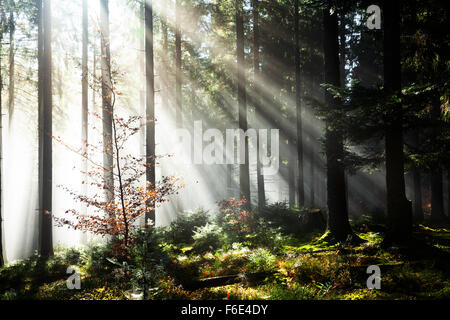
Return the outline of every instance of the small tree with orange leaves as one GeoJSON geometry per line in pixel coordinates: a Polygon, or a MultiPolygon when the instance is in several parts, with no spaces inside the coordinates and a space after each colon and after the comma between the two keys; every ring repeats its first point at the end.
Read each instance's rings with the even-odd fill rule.
{"type": "MultiPolygon", "coordinates": [[[[90,232],[102,236],[110,235],[118,238],[121,244],[127,247],[130,243],[130,232],[137,227],[136,220],[162,203],[168,201],[168,196],[177,192],[180,187],[177,183],[179,178],[172,176],[164,176],[152,186],[150,182],[143,182],[147,167],[155,165],[155,157],[148,159],[143,156],[135,156],[131,154],[122,155],[128,140],[144,126],[140,124],[141,116],[132,116],[126,119],[116,116],[114,112],[116,97],[121,95],[112,85],[110,89],[112,128],[112,136],[105,137],[110,147],[104,148],[104,138],[96,144],[89,144],[85,140],[82,148],[75,148],[63,142],[61,138],[54,137],[58,142],[79,155],[90,164],[87,171],[81,170],[82,175],[88,177],[88,181],[81,182],[102,191],[93,195],[81,194],[64,186],[59,186],[65,190],[76,200],[91,208],[95,208],[92,214],[81,214],[77,209],[70,209],[65,212],[71,215],[73,219],[58,217],[52,217],[58,226],[65,226],[78,230],[90,232]],[[113,159],[113,183],[105,177],[105,172],[110,172],[93,155],[104,155],[106,151],[113,159]],[[109,192],[114,195],[113,201],[106,201],[103,192],[109,192]]],[[[94,111],[91,115],[102,120],[102,116],[94,111]]],[[[91,126],[93,130],[97,130],[95,126],[91,126]]]]}

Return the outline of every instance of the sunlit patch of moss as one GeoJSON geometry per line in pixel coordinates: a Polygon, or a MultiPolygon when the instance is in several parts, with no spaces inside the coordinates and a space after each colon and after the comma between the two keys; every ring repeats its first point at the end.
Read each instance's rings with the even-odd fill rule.
{"type": "Polygon", "coordinates": [[[330,287],[334,285],[348,285],[348,281],[350,280],[348,267],[348,263],[344,261],[342,256],[335,254],[331,254],[318,256],[309,254],[305,254],[279,261],[277,266],[278,272],[276,276],[279,282],[288,285],[292,283],[309,284],[323,284],[327,283],[331,284],[330,287]]]}
{"type": "Polygon", "coordinates": [[[383,294],[381,291],[373,289],[358,289],[347,293],[343,295],[342,299],[345,300],[372,300],[383,299],[383,294]]]}
{"type": "Polygon", "coordinates": [[[378,245],[382,243],[383,239],[382,235],[380,233],[374,232],[369,232],[365,233],[357,233],[358,236],[369,243],[378,245]]]}
{"type": "Polygon", "coordinates": [[[220,296],[222,299],[227,300],[263,300],[267,298],[267,296],[263,290],[261,290],[261,287],[248,287],[241,284],[234,284],[236,285],[220,286],[222,287],[211,288],[210,291],[220,296]]]}
{"type": "Polygon", "coordinates": [[[321,294],[320,289],[316,288],[311,285],[302,285],[298,283],[294,282],[289,284],[280,286],[280,285],[267,284],[261,288],[267,295],[267,300],[307,300],[322,299],[323,295],[321,294]]]}
{"type": "Polygon", "coordinates": [[[433,245],[437,245],[435,244],[446,246],[450,246],[450,231],[449,229],[441,228],[435,228],[428,226],[427,226],[420,224],[414,234],[415,236],[426,241],[427,242],[432,244],[433,245]]]}
{"type": "Polygon", "coordinates": [[[121,290],[116,288],[101,287],[87,292],[84,292],[73,296],[74,299],[79,300],[123,300],[127,299],[124,291],[121,290]]]}
{"type": "Polygon", "coordinates": [[[442,228],[432,228],[432,227],[421,224],[420,223],[419,228],[425,231],[429,231],[435,233],[438,235],[443,234],[446,238],[450,239],[450,229],[442,228]]]}
{"type": "Polygon", "coordinates": [[[450,246],[446,245],[448,246],[444,245],[438,244],[433,244],[434,247],[443,251],[447,251],[445,252],[450,253],[450,246]]]}
{"type": "Polygon", "coordinates": [[[325,240],[329,238],[329,231],[326,231],[323,235],[315,237],[311,241],[305,242],[303,244],[296,246],[288,245],[284,245],[282,251],[288,253],[295,253],[316,252],[321,252],[325,250],[331,250],[339,248],[339,244],[331,244],[325,240]]]}

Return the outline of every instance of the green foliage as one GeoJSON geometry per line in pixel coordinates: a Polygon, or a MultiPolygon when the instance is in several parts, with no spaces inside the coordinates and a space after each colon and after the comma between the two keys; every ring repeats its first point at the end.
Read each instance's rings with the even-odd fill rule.
{"type": "Polygon", "coordinates": [[[210,214],[206,211],[200,208],[195,211],[191,212],[184,212],[176,217],[178,218],[172,222],[165,232],[165,239],[169,242],[175,244],[192,244],[194,232],[197,228],[205,226],[210,220],[210,214]]]}
{"type": "Polygon", "coordinates": [[[88,272],[96,274],[102,274],[107,273],[111,271],[111,266],[107,259],[109,257],[110,247],[106,244],[99,244],[93,243],[86,248],[81,256],[81,262],[84,266],[87,271],[88,272]]]}
{"type": "Polygon", "coordinates": [[[254,212],[248,210],[246,200],[239,200],[234,198],[230,198],[218,202],[219,209],[214,222],[220,227],[221,227],[227,238],[230,243],[244,241],[247,236],[255,231],[256,222],[254,212]]]}
{"type": "Polygon", "coordinates": [[[271,204],[258,209],[256,212],[256,216],[261,224],[267,224],[272,227],[278,229],[281,233],[286,234],[293,234],[298,235],[300,232],[300,226],[299,211],[294,210],[289,208],[287,204],[283,202],[279,202],[277,203],[271,204]]]}
{"type": "Polygon", "coordinates": [[[251,252],[248,256],[247,271],[250,272],[271,272],[275,270],[277,262],[277,257],[275,256],[268,250],[263,248],[259,248],[251,252]]]}
{"type": "Polygon", "coordinates": [[[194,243],[193,248],[196,253],[204,253],[208,251],[213,251],[221,247],[224,243],[224,237],[222,228],[212,223],[207,223],[205,226],[197,227],[194,233],[193,237],[194,243]]]}
{"type": "Polygon", "coordinates": [[[113,271],[117,279],[122,279],[130,282],[133,287],[133,293],[142,293],[144,299],[155,296],[159,290],[158,285],[162,278],[166,275],[165,271],[165,267],[170,260],[170,258],[161,246],[162,238],[161,232],[156,228],[137,229],[132,235],[132,242],[129,248],[129,258],[125,261],[120,262],[115,259],[108,258],[108,261],[119,267],[113,271]]]}
{"type": "Polygon", "coordinates": [[[219,245],[213,250],[209,248],[199,253],[194,249],[197,241],[207,248],[211,234],[219,236],[218,226],[211,223],[196,229],[195,239],[191,249],[182,254],[181,246],[176,249],[165,241],[165,231],[154,227],[148,231],[141,230],[134,234],[127,255],[118,257],[114,255],[114,243],[98,244],[83,249],[57,248],[53,257],[44,261],[37,255],[23,261],[0,268],[0,299],[5,300],[21,299],[100,300],[130,299],[131,293],[146,292],[146,299],[242,299],[331,299],[358,300],[387,299],[446,299],[450,297],[447,261],[449,252],[445,251],[450,242],[449,229],[436,229],[421,225],[415,230],[414,235],[438,251],[426,250],[419,260],[413,256],[406,256],[397,249],[380,249],[381,235],[371,230],[373,224],[367,219],[355,224],[359,236],[369,242],[356,246],[331,245],[325,241],[326,237],[300,240],[295,243],[285,235],[279,239],[282,251],[260,246],[252,247],[254,239],[246,238],[245,242],[219,245]],[[224,275],[247,274],[255,272],[274,273],[260,283],[242,284],[188,291],[179,285],[193,280],[224,275]],[[382,270],[382,290],[367,290],[365,281],[367,277],[366,267],[373,264],[379,265],[382,270]],[[66,286],[66,268],[70,265],[78,266],[82,276],[81,290],[68,290],[66,286]],[[357,229],[366,225],[367,230],[357,229]]]}

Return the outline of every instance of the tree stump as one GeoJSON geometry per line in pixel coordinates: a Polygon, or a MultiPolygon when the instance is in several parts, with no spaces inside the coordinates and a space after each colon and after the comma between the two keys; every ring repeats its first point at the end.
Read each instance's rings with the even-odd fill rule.
{"type": "Polygon", "coordinates": [[[300,225],[302,232],[309,233],[309,232],[318,231],[325,231],[326,227],[326,221],[322,214],[320,209],[312,209],[310,210],[301,212],[300,217],[300,225]]]}

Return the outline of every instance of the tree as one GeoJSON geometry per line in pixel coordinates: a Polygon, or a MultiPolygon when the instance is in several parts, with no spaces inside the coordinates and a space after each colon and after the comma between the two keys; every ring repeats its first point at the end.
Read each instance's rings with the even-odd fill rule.
{"type": "Polygon", "coordinates": [[[51,0],[38,0],[38,7],[39,23],[38,42],[39,78],[38,83],[40,96],[39,97],[39,137],[40,143],[39,148],[40,152],[39,163],[39,216],[40,220],[39,235],[39,251],[42,257],[47,257],[53,255],[52,226],[52,220],[51,216],[52,208],[52,72],[51,33],[51,0]]]}
{"type": "MultiPolygon", "coordinates": [[[[387,204],[387,213],[390,225],[389,230],[384,240],[387,245],[393,243],[407,241],[411,235],[412,227],[412,221],[411,204],[407,199],[405,193],[404,166],[402,109],[401,104],[397,103],[394,107],[394,112],[392,112],[392,119],[386,128],[385,141],[387,204]]],[[[401,94],[401,76],[400,53],[400,11],[399,0],[384,1],[384,85],[386,94],[400,98],[401,94]]]]}
{"type": "MultiPolygon", "coordinates": [[[[82,134],[81,139],[81,144],[83,153],[87,153],[88,139],[88,113],[89,109],[88,104],[88,4],[87,0],[83,0],[82,5],[82,82],[82,91],[81,112],[82,126],[81,130],[82,134]]],[[[87,159],[83,158],[82,169],[83,167],[84,176],[82,177],[83,181],[87,181],[88,178],[87,173],[87,165],[88,167],[87,159]]],[[[87,192],[86,183],[83,183],[83,193],[86,194],[87,192]]],[[[88,208],[84,208],[85,213],[88,208]]]]}
{"type": "MultiPolygon", "coordinates": [[[[247,114],[246,93],[245,59],[244,46],[244,32],[243,9],[243,5],[242,0],[235,0],[235,6],[236,38],[237,73],[237,88],[238,106],[239,128],[245,132],[248,130],[247,114]]],[[[244,163],[240,165],[240,198],[245,199],[248,206],[250,206],[250,190],[249,171],[248,150],[249,144],[247,135],[244,139],[245,148],[244,163]]]]}
{"type": "MultiPolygon", "coordinates": [[[[416,221],[423,221],[424,217],[422,206],[422,193],[421,174],[419,169],[416,165],[412,169],[413,182],[414,194],[414,217],[416,221]]],[[[420,137],[419,133],[415,130],[412,134],[413,145],[417,148],[419,145],[419,141],[420,137]]]]}
{"type": "Polygon", "coordinates": [[[112,116],[113,112],[111,102],[112,93],[113,89],[111,81],[111,70],[110,47],[109,16],[109,0],[100,0],[100,22],[101,44],[101,58],[102,106],[103,142],[103,156],[105,183],[105,196],[107,201],[114,201],[113,158],[112,131],[112,116]]]}
{"type": "MultiPolygon", "coordinates": [[[[140,131],[140,117],[133,116],[126,119],[116,116],[112,113],[112,138],[114,166],[113,178],[115,179],[115,186],[114,193],[118,195],[119,203],[113,200],[104,200],[99,192],[90,197],[84,193],[79,194],[66,187],[60,186],[65,190],[76,200],[93,208],[96,212],[88,216],[73,209],[66,210],[65,214],[70,214],[75,220],[70,220],[66,218],[53,217],[59,227],[66,226],[76,230],[87,231],[97,235],[106,236],[112,236],[119,245],[118,249],[127,249],[131,242],[130,236],[132,231],[140,227],[133,222],[160,203],[167,201],[167,196],[176,192],[179,188],[175,183],[179,180],[173,176],[162,177],[158,184],[158,188],[148,182],[143,186],[140,178],[145,175],[148,167],[153,166],[153,163],[148,162],[147,157],[143,156],[136,157],[130,154],[123,155],[122,151],[127,145],[128,140],[140,131]]],[[[109,183],[103,173],[106,168],[102,165],[97,163],[94,156],[95,151],[102,150],[102,147],[89,144],[89,152],[84,152],[79,149],[66,144],[60,138],[56,138],[57,142],[61,143],[70,150],[78,154],[92,165],[92,169],[87,172],[92,181],[88,183],[94,188],[101,190],[105,184],[109,183]]],[[[113,90],[111,94],[111,105],[113,111],[118,93],[113,90]]],[[[94,113],[95,118],[103,119],[100,114],[94,113]]]]}
{"type": "MultiPolygon", "coordinates": [[[[260,64],[260,43],[259,39],[260,35],[259,16],[259,0],[252,0],[253,14],[253,50],[254,54],[253,58],[254,78],[254,105],[255,109],[256,119],[258,119],[261,114],[260,108],[261,110],[260,87],[259,89],[261,79],[260,64]]],[[[259,139],[259,135],[257,135],[257,144],[256,148],[257,158],[257,179],[258,201],[258,206],[261,207],[265,206],[266,203],[265,194],[264,175],[262,171],[261,164],[261,160],[259,156],[260,152],[259,139]]]]}
{"type": "MultiPolygon", "coordinates": [[[[325,134],[325,146],[327,170],[327,194],[328,216],[328,227],[330,231],[330,235],[337,241],[345,241],[348,237],[353,235],[348,219],[346,192],[346,187],[345,170],[342,159],[344,150],[342,133],[339,128],[333,127],[328,122],[325,134]]],[[[338,20],[337,12],[330,12],[332,7],[328,7],[323,10],[324,44],[325,78],[325,83],[330,84],[336,87],[340,87],[340,80],[338,20]]],[[[339,107],[339,101],[333,97],[331,93],[326,91],[326,102],[330,112],[339,107]]]]}
{"type": "MultiPolygon", "coordinates": [[[[155,112],[155,101],[154,78],[154,70],[153,25],[153,13],[152,2],[146,1],[145,4],[145,44],[146,66],[146,152],[147,162],[150,163],[154,162],[155,158],[155,124],[154,120],[155,112]]],[[[148,183],[147,189],[155,188],[155,165],[148,165],[146,171],[146,180],[148,183]]],[[[145,217],[146,225],[149,221],[155,223],[156,221],[154,205],[149,201],[146,205],[150,208],[146,213],[145,217]]]]}
{"type": "Polygon", "coordinates": [[[175,42],[176,64],[176,90],[175,94],[176,98],[176,124],[177,128],[182,128],[182,60],[181,41],[180,18],[180,7],[181,5],[180,0],[176,0],[176,6],[175,11],[176,9],[175,26],[175,42]]]}
{"type": "MultiPolygon", "coordinates": [[[[431,173],[431,221],[438,223],[443,222],[446,218],[444,213],[443,174],[443,170],[440,166],[436,166],[431,173]]],[[[441,125],[440,121],[441,113],[441,106],[440,95],[435,95],[432,102],[431,109],[431,115],[432,121],[437,124],[431,129],[432,131],[432,139],[436,141],[441,133],[441,125]]]]}
{"type": "Polygon", "coordinates": [[[8,99],[9,121],[10,128],[11,126],[14,109],[15,89],[15,51],[14,37],[15,31],[15,18],[14,20],[15,0],[9,0],[9,19],[8,23],[9,27],[9,94],[8,99]]]}
{"type": "MultiPolygon", "coordinates": [[[[2,50],[2,43],[3,37],[4,27],[3,23],[0,23],[0,267],[4,265],[3,254],[3,128],[2,97],[3,85],[2,68],[1,70],[2,64],[1,54],[2,50]]],[[[3,0],[0,0],[0,16],[3,22],[4,15],[3,0]]]]}
{"type": "Polygon", "coordinates": [[[298,176],[298,184],[297,188],[298,196],[298,202],[299,206],[304,206],[304,192],[303,169],[303,145],[302,122],[301,90],[300,53],[300,47],[299,20],[299,0],[295,0],[295,12],[294,16],[295,22],[294,21],[295,28],[294,33],[295,31],[295,89],[296,95],[295,99],[296,103],[297,134],[297,154],[298,176]]]}

